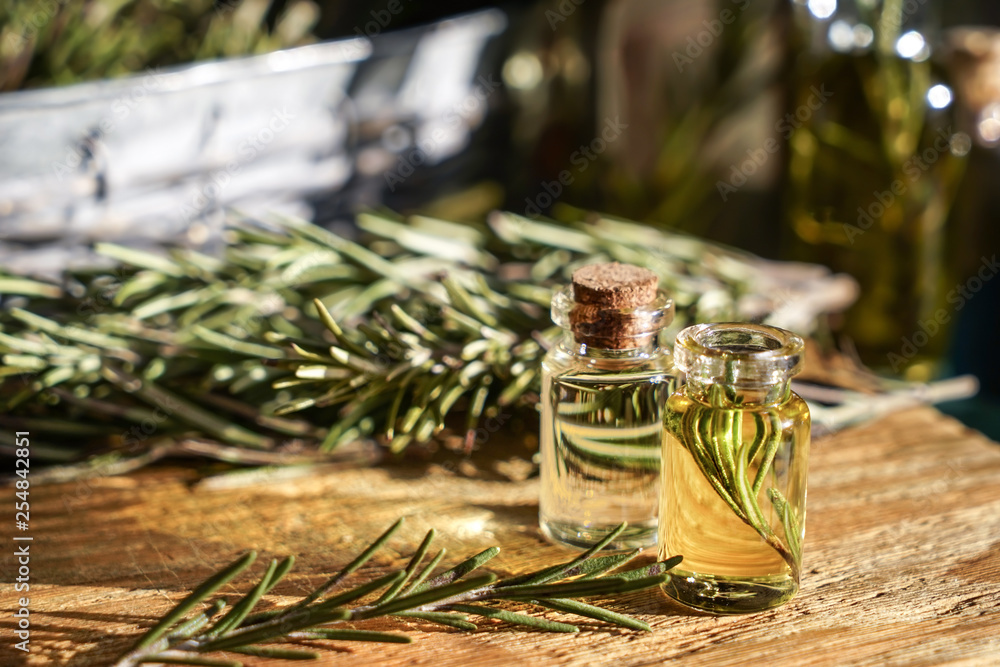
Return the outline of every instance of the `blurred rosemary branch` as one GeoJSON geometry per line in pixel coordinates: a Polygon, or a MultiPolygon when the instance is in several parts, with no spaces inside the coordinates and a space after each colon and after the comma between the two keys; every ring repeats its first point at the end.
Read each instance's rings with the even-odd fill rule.
{"type": "Polygon", "coordinates": [[[312,31],[321,11],[313,0],[292,0],[286,3],[262,0],[93,0],[86,2],[63,0],[0,3],[0,91],[67,84],[140,72],[145,69],[182,64],[207,59],[264,53],[313,41],[312,31]]]}
{"type": "Polygon", "coordinates": [[[617,595],[658,586],[669,577],[668,571],[681,562],[681,556],[605,576],[632,560],[640,551],[594,557],[597,553],[627,527],[623,524],[576,559],[541,570],[501,581],[493,574],[470,575],[500,553],[499,547],[491,547],[432,577],[445,554],[444,548],[425,563],[435,532],[429,531],[405,568],[334,594],[341,582],[360,568],[382,547],[403,523],[401,518],[343,569],[296,603],[274,610],[253,614],[254,607],[291,571],[295,558],[272,559],[260,581],[225,613],[226,601],[218,598],[196,614],[195,610],[252,564],[257,552],[247,553],[200,584],[141,637],[127,655],[120,658],[115,667],[132,667],[146,662],[237,667],[242,663],[204,656],[222,651],[279,659],[312,659],[320,657],[313,651],[267,646],[271,643],[297,643],[303,641],[353,641],[409,643],[407,635],[330,626],[342,623],[384,617],[410,619],[466,630],[478,628],[468,618],[474,616],[553,632],[578,632],[578,626],[507,610],[493,604],[498,600],[525,603],[593,619],[634,630],[651,631],[645,622],[573,598],[617,595]]]}
{"type": "Polygon", "coordinates": [[[445,434],[472,448],[478,421],[510,406],[534,404],[540,358],[555,335],[547,311],[552,290],[584,262],[619,260],[652,268],[678,304],[674,330],[690,322],[733,319],[738,297],[750,289],[754,258],[689,237],[598,216],[562,225],[497,212],[483,225],[461,224],[423,217],[406,220],[374,212],[357,218],[362,236],[357,242],[300,220],[234,220],[222,256],[208,256],[185,248],[157,254],[101,243],[96,249],[116,264],[109,270],[67,275],[61,285],[0,275],[0,293],[7,295],[0,317],[0,424],[34,433],[37,456],[66,461],[81,453],[81,438],[111,455],[91,461],[125,470],[177,451],[254,464],[319,448],[323,453],[357,439],[374,438],[394,452],[445,434]]]}

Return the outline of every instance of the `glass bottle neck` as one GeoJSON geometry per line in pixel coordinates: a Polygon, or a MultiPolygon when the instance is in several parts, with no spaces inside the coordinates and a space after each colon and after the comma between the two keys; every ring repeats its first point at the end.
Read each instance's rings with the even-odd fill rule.
{"type": "Polygon", "coordinates": [[[705,404],[724,409],[771,406],[779,404],[785,401],[791,393],[790,380],[764,385],[749,387],[742,387],[723,383],[700,380],[689,377],[682,377],[683,389],[690,397],[705,404]]]}
{"type": "Polygon", "coordinates": [[[579,342],[571,331],[565,331],[558,345],[565,352],[574,356],[591,359],[610,360],[626,360],[647,359],[660,353],[661,349],[658,345],[658,336],[654,334],[636,340],[641,343],[637,347],[624,349],[613,349],[598,347],[579,342]]]}
{"type": "Polygon", "coordinates": [[[803,363],[804,342],[801,337],[789,331],[770,326],[748,323],[713,323],[694,325],[683,329],[676,337],[674,359],[688,395],[707,404],[727,409],[745,406],[769,406],[783,402],[789,398],[791,378],[799,372],[803,363]]]}

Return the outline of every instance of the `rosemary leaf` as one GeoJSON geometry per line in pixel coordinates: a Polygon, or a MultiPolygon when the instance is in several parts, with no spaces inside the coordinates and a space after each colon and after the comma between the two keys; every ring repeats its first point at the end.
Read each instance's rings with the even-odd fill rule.
{"type": "Polygon", "coordinates": [[[398,530],[403,525],[404,519],[402,517],[395,522],[353,560],[336,574],[296,604],[289,608],[290,611],[302,608],[323,596],[335,587],[338,583],[364,565],[398,530]]]}
{"type": "Polygon", "coordinates": [[[185,273],[181,267],[174,261],[162,256],[110,243],[97,243],[94,247],[97,253],[119,260],[125,264],[146,269],[176,278],[184,277],[185,273]]]}
{"type": "Polygon", "coordinates": [[[532,603],[555,610],[591,618],[631,629],[648,632],[652,631],[651,627],[643,621],[599,607],[575,600],[555,598],[543,600],[531,600],[532,603]]]}
{"type": "Polygon", "coordinates": [[[295,556],[288,556],[281,561],[277,566],[270,579],[263,593],[266,594],[272,590],[288,573],[294,565],[295,561],[295,556]]]}
{"type": "Polygon", "coordinates": [[[738,459],[735,481],[735,485],[739,500],[747,518],[748,523],[765,539],[772,533],[769,523],[760,509],[757,497],[749,486],[747,479],[747,460],[744,453],[738,459]]]}
{"type": "Polygon", "coordinates": [[[405,572],[394,572],[358,586],[348,591],[316,603],[306,610],[328,610],[337,608],[359,599],[379,589],[387,586],[391,588],[406,578],[405,572]]]}
{"type": "Polygon", "coordinates": [[[755,498],[762,487],[766,475],[769,471],[774,458],[783,438],[783,430],[777,412],[773,410],[769,410],[768,415],[770,427],[764,448],[764,454],[753,483],[752,488],[752,492],[755,498]]]}
{"type": "Polygon", "coordinates": [[[312,660],[319,659],[320,654],[314,651],[307,651],[291,649],[259,646],[250,646],[246,647],[231,647],[226,651],[254,656],[285,660],[312,660]]]}
{"type": "Polygon", "coordinates": [[[59,338],[103,349],[114,349],[127,350],[128,342],[124,339],[111,336],[89,329],[85,329],[75,326],[63,326],[52,320],[17,307],[8,309],[10,315],[30,327],[50,334],[59,338]]]}
{"type": "Polygon", "coordinates": [[[337,323],[327,308],[320,299],[314,298],[313,302],[321,321],[328,330],[332,333],[339,344],[355,354],[363,356],[368,352],[346,336],[343,330],[337,323]]]}
{"type": "Polygon", "coordinates": [[[57,299],[63,295],[62,289],[55,285],[27,279],[0,276],[0,294],[15,294],[25,296],[41,297],[53,299],[57,299]]]}
{"type": "Polygon", "coordinates": [[[391,586],[376,603],[377,605],[389,602],[395,598],[403,589],[407,584],[426,554],[435,536],[435,529],[430,529],[409,562],[404,572],[404,576],[391,586]]]}
{"type": "Polygon", "coordinates": [[[507,586],[484,593],[479,599],[529,600],[539,598],[585,597],[615,595],[651,587],[664,582],[669,575],[661,574],[652,576],[630,579],[614,577],[550,584],[507,586]]]}
{"type": "Polygon", "coordinates": [[[233,606],[231,610],[216,623],[208,632],[207,636],[216,636],[240,625],[249,613],[268,589],[270,581],[276,571],[278,562],[276,559],[272,559],[267,570],[257,585],[238,602],[233,606]]]}
{"type": "Polygon", "coordinates": [[[714,438],[719,455],[720,468],[732,475],[735,468],[734,452],[742,450],[741,431],[736,431],[736,424],[741,423],[742,415],[738,410],[720,410],[716,413],[714,438]]]}
{"type": "Polygon", "coordinates": [[[413,618],[463,630],[472,631],[478,629],[476,625],[468,621],[465,615],[455,613],[439,612],[398,612],[392,615],[407,618],[413,618]]]}
{"type": "Polygon", "coordinates": [[[485,574],[431,589],[393,600],[384,604],[378,605],[370,609],[357,612],[354,618],[361,619],[381,615],[391,614],[400,611],[419,608],[494,583],[498,577],[492,574],[485,574]]]}
{"type": "Polygon", "coordinates": [[[242,667],[242,663],[230,660],[211,658],[185,652],[164,652],[147,656],[143,656],[138,659],[136,663],[145,663],[149,662],[167,664],[173,664],[190,665],[198,667],[242,667]]]}
{"type": "Polygon", "coordinates": [[[289,632],[328,622],[348,620],[351,615],[348,610],[335,610],[310,612],[302,611],[293,619],[289,619],[279,616],[267,622],[230,631],[218,637],[205,637],[198,647],[200,651],[209,652],[250,645],[262,642],[277,640],[283,637],[289,632]]]}
{"type": "Polygon", "coordinates": [[[449,584],[461,578],[482,566],[498,555],[500,551],[499,547],[494,546],[484,550],[442,573],[431,580],[420,585],[415,588],[413,592],[419,592],[449,584]]]}
{"type": "Polygon", "coordinates": [[[191,329],[197,337],[210,344],[223,349],[231,350],[239,354],[251,357],[258,357],[268,359],[280,359],[285,358],[286,354],[282,349],[254,343],[249,343],[208,329],[200,325],[196,325],[191,329]]]}
{"type": "Polygon", "coordinates": [[[606,535],[592,547],[576,558],[558,567],[545,571],[531,578],[524,582],[524,586],[543,584],[546,582],[565,577],[567,572],[571,571],[575,567],[583,563],[609,544],[627,528],[627,524],[623,523],[606,535]]]}
{"type": "Polygon", "coordinates": [[[642,552],[643,548],[638,548],[633,551],[592,558],[566,572],[564,577],[571,577],[580,574],[584,575],[579,580],[584,580],[599,577],[631,561],[642,552]]]}
{"type": "Polygon", "coordinates": [[[197,427],[227,442],[257,449],[270,449],[273,445],[273,440],[228,422],[148,380],[139,379],[107,361],[102,369],[104,377],[125,391],[133,394],[149,404],[169,413],[172,417],[197,427]]]}
{"type": "Polygon", "coordinates": [[[536,628],[548,631],[571,633],[579,632],[579,628],[574,625],[552,621],[539,617],[532,616],[486,606],[469,604],[451,604],[448,608],[459,612],[481,616],[487,618],[505,621],[513,624],[536,628]]]}
{"type": "Polygon", "coordinates": [[[789,549],[796,561],[800,560],[801,551],[800,528],[793,509],[778,489],[772,487],[768,489],[767,494],[783,526],[786,537],[786,542],[789,549]]]}
{"type": "Polygon", "coordinates": [[[290,633],[289,637],[295,639],[322,639],[342,641],[353,641],[408,644],[412,642],[411,638],[403,635],[374,631],[347,629],[317,628],[309,630],[290,633]]]}
{"type": "Polygon", "coordinates": [[[416,575],[402,593],[404,595],[408,595],[418,590],[421,585],[429,576],[444,557],[447,550],[442,548],[427,565],[422,568],[420,572],[416,575]]]}
{"type": "Polygon", "coordinates": [[[632,581],[652,577],[663,574],[675,567],[682,562],[683,556],[679,555],[670,558],[664,561],[660,561],[652,564],[633,569],[615,573],[614,578],[632,581]]]}
{"type": "Polygon", "coordinates": [[[755,425],[755,437],[749,448],[747,455],[748,461],[754,461],[763,445],[766,438],[767,431],[763,416],[758,412],[754,411],[752,414],[755,425]]]}
{"type": "Polygon", "coordinates": [[[179,638],[186,639],[206,626],[213,617],[225,608],[226,602],[222,598],[214,601],[211,607],[204,612],[176,626],[168,635],[172,638],[179,638]]]}
{"type": "Polygon", "coordinates": [[[253,563],[257,555],[255,551],[250,551],[219,572],[208,579],[180,602],[155,625],[142,636],[135,645],[135,650],[149,646],[164,634],[195,606],[211,595],[238,575],[253,563]]]}

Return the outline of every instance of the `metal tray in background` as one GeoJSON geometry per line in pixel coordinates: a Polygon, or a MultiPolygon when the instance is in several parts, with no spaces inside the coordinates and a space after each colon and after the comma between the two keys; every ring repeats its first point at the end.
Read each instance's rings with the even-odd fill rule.
{"type": "Polygon", "coordinates": [[[502,95],[483,94],[500,70],[499,50],[491,47],[507,27],[506,15],[489,9],[413,29],[317,44],[253,57],[203,63],[122,78],[0,96],[0,267],[19,273],[54,274],[71,264],[92,261],[85,244],[100,239],[143,245],[168,241],[201,245],[217,237],[225,209],[232,208],[254,215],[277,211],[313,218],[317,208],[328,218],[363,205],[375,205],[413,193],[432,171],[446,169],[453,178],[475,178],[466,149],[490,118],[488,107],[500,104],[502,95]]]}

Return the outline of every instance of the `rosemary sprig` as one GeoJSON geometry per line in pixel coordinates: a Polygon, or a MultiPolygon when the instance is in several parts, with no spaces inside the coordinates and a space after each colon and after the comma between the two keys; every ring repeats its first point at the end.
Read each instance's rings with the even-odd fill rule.
{"type": "MultiPolygon", "coordinates": [[[[678,303],[676,328],[694,321],[734,319],[737,296],[753,293],[753,257],[684,236],[606,218],[555,224],[497,212],[485,226],[417,218],[405,221],[374,212],[361,217],[364,237],[355,241],[299,220],[233,220],[225,252],[218,259],[180,248],[163,255],[102,243],[97,250],[120,263],[112,272],[67,274],[64,287],[0,275],[0,287],[17,307],[0,310],[0,426],[35,419],[40,451],[83,445],[45,427],[54,411],[86,429],[89,451],[114,452],[118,469],[135,468],[158,443],[194,440],[228,446],[226,461],[252,463],[262,452],[313,446],[327,452],[358,439],[373,438],[393,453],[426,442],[453,427],[471,450],[481,421],[536,402],[541,358],[556,334],[546,310],[552,293],[582,263],[621,258],[653,269],[678,303]]],[[[94,474],[93,464],[78,468],[78,474],[94,474]]],[[[206,457],[221,449],[200,447],[206,457]]]]}
{"type": "Polygon", "coordinates": [[[32,3],[3,3],[0,7],[0,23],[4,47],[0,55],[0,91],[58,85],[118,76],[154,67],[182,64],[200,60],[262,53],[316,41],[311,32],[319,17],[318,11],[289,11],[279,3],[267,1],[257,8],[234,2],[213,2],[209,0],[193,0],[181,6],[156,0],[138,0],[126,3],[101,0],[90,3],[57,2],[51,5],[32,3]],[[265,17],[270,13],[278,18],[273,26],[265,17]],[[192,41],[174,39],[178,35],[191,35],[192,41]]]}
{"type": "MultiPolygon", "coordinates": [[[[579,627],[491,605],[497,601],[516,601],[589,618],[635,630],[650,631],[648,624],[628,616],[570,598],[616,595],[657,586],[670,577],[668,571],[681,561],[680,556],[617,574],[610,574],[637,554],[633,553],[595,558],[601,543],[570,562],[499,582],[494,574],[469,575],[500,552],[498,546],[486,550],[421,584],[440,559],[436,557],[421,571],[420,566],[435,534],[431,529],[405,568],[334,594],[336,586],[363,565],[402,526],[401,518],[342,570],[295,604],[252,616],[248,614],[292,568],[294,559],[272,560],[262,578],[220,618],[226,602],[217,598],[199,613],[191,613],[252,564],[257,553],[247,553],[203,582],[142,636],[130,651],[115,663],[116,667],[132,667],[149,661],[176,664],[238,666],[240,662],[208,656],[221,651],[284,659],[317,659],[316,651],[275,647],[269,644],[307,641],[410,643],[406,635],[330,626],[386,616],[421,620],[466,630],[478,628],[468,617],[477,616],[530,628],[558,632],[579,632],[579,627]]],[[[605,543],[626,528],[623,523],[605,543]]]]}
{"type": "Polygon", "coordinates": [[[768,487],[765,494],[782,526],[783,536],[776,535],[761,505],[761,491],[785,435],[779,417],[773,409],[752,413],[755,425],[753,440],[744,443],[742,423],[744,410],[737,407],[722,408],[724,398],[718,394],[719,386],[713,386],[708,405],[692,402],[682,415],[672,414],[665,423],[671,433],[690,453],[706,481],[738,518],[750,527],[781,556],[795,577],[798,573],[801,551],[799,521],[794,509],[777,488],[768,487]],[[751,470],[755,464],[756,470],[751,477],[751,470]]]}

